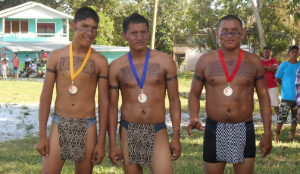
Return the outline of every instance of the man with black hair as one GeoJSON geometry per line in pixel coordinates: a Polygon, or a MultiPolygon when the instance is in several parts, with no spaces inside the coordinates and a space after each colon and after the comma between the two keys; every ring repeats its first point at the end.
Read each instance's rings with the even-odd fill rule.
{"type": "Polygon", "coordinates": [[[297,119],[297,113],[296,88],[295,84],[297,73],[297,71],[300,65],[300,62],[297,60],[299,56],[299,48],[297,45],[293,45],[289,47],[288,52],[289,60],[282,63],[280,65],[276,74],[277,82],[282,86],[281,93],[281,102],[279,110],[279,117],[277,121],[277,125],[274,136],[274,140],[277,142],[281,141],[280,140],[280,133],[283,123],[287,121],[287,116],[288,118],[289,111],[291,111],[291,130],[289,134],[288,140],[293,141],[295,138],[295,133],[297,125],[299,122],[297,119]]]}
{"type": "Polygon", "coordinates": [[[258,56],[240,49],[240,44],[245,35],[245,30],[243,30],[241,20],[237,17],[232,15],[228,15],[219,20],[219,27],[216,31],[216,35],[220,42],[220,49],[205,54],[200,57],[196,65],[189,97],[189,104],[190,122],[187,129],[190,136],[192,136],[192,129],[204,130],[203,156],[205,173],[223,174],[226,163],[232,163],[234,168],[235,173],[253,174],[256,154],[255,135],[253,121],[253,111],[254,105],[253,101],[254,89],[255,87],[259,99],[264,128],[264,134],[259,146],[259,151],[262,152],[262,158],[269,154],[272,148],[271,133],[271,112],[270,99],[268,94],[262,62],[258,56]],[[206,110],[207,116],[205,129],[199,121],[200,97],[204,85],[206,93],[206,110]]]}
{"type": "Polygon", "coordinates": [[[277,83],[275,76],[276,73],[279,65],[278,66],[278,61],[274,58],[271,57],[272,54],[271,47],[267,46],[266,45],[263,49],[263,53],[264,57],[262,60],[263,66],[265,73],[266,83],[267,81],[268,92],[270,97],[271,105],[274,109],[276,113],[278,120],[279,112],[279,103],[280,103],[279,99],[277,83]]]}
{"type": "Polygon", "coordinates": [[[25,63],[25,67],[26,69],[29,65],[31,61],[31,57],[30,59],[28,55],[26,55],[25,63]]]}
{"type": "Polygon", "coordinates": [[[71,27],[74,32],[74,37],[71,44],[62,48],[52,51],[48,59],[45,78],[42,93],[40,98],[39,117],[39,139],[36,148],[43,158],[43,162],[42,173],[60,173],[66,159],[72,159],[75,163],[75,173],[92,173],[93,165],[100,164],[105,156],[105,144],[106,136],[109,99],[108,94],[108,63],[106,58],[90,47],[97,35],[99,18],[96,12],[92,9],[88,7],[82,7],[76,11],[74,19],[71,23],[71,27]],[[56,84],[56,88],[57,96],[55,102],[54,114],[52,116],[52,123],[48,139],[46,132],[54,84],[56,84]],[[97,142],[97,120],[95,116],[95,95],[98,84],[99,137],[97,142]]]}
{"type": "Polygon", "coordinates": [[[43,50],[41,50],[40,61],[42,63],[46,63],[48,58],[48,54],[43,50]]]}
{"type": "Polygon", "coordinates": [[[165,53],[155,50],[147,48],[150,33],[148,21],[142,16],[135,12],[123,21],[123,31],[122,35],[124,40],[128,41],[130,52],[115,60],[110,64],[109,69],[110,107],[109,108],[109,133],[110,151],[109,156],[114,165],[121,165],[116,161],[121,160],[123,163],[124,172],[130,174],[136,174],[143,173],[143,167],[150,167],[153,174],[154,173],[172,174],[172,159],[175,160],[179,158],[181,154],[180,137],[180,129],[181,113],[178,89],[177,72],[175,63],[171,56],[165,53]],[[173,130],[173,141],[169,144],[168,134],[165,122],[165,100],[166,90],[168,95],[170,106],[170,112],[173,130]],[[122,98],[121,117],[119,131],[120,138],[121,154],[116,144],[116,133],[118,118],[118,108],[119,90],[120,89],[122,98]]]}

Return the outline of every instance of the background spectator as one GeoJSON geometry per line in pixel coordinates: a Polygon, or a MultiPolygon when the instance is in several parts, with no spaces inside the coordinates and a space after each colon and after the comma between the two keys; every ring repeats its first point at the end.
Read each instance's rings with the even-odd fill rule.
{"type": "Polygon", "coordinates": [[[36,71],[37,67],[31,60],[30,63],[28,67],[26,69],[26,76],[29,76],[31,73],[36,71]]]}
{"type": "MultiPolygon", "coordinates": [[[[6,71],[6,74],[9,79],[9,59],[5,53],[3,56],[3,58],[1,58],[1,65],[3,60],[7,60],[6,65],[8,67],[6,71]]],[[[2,73],[2,75],[3,75],[3,74],[2,73]]]]}
{"type": "Polygon", "coordinates": [[[40,59],[41,63],[46,63],[47,62],[48,54],[43,50],[41,50],[41,54],[40,59]]]}
{"type": "Polygon", "coordinates": [[[265,76],[267,84],[269,94],[271,102],[271,105],[274,109],[277,115],[277,119],[278,119],[279,111],[279,104],[280,102],[278,92],[277,82],[275,76],[276,73],[279,65],[278,66],[278,62],[275,58],[271,58],[272,50],[271,52],[271,47],[267,46],[263,48],[263,53],[264,57],[262,60],[263,65],[265,73],[265,76]]]}
{"type": "Polygon", "coordinates": [[[295,83],[296,79],[297,71],[300,65],[300,61],[299,63],[297,59],[299,56],[299,47],[295,45],[291,45],[293,46],[290,46],[288,52],[289,60],[282,63],[280,65],[276,74],[277,82],[282,86],[281,95],[282,95],[281,100],[281,105],[279,111],[279,117],[277,121],[277,125],[276,130],[274,136],[274,140],[278,142],[279,140],[280,142],[280,133],[283,123],[287,121],[287,117],[290,110],[291,110],[292,115],[291,122],[291,131],[290,131],[288,139],[290,140],[294,140],[295,138],[295,132],[297,125],[297,123],[299,123],[297,119],[297,112],[296,91],[296,87],[295,83]]]}
{"type": "Polygon", "coordinates": [[[13,69],[14,79],[16,75],[18,79],[19,75],[18,73],[19,65],[19,58],[17,57],[17,53],[14,53],[14,58],[12,59],[13,65],[13,69]]]}
{"type": "Polygon", "coordinates": [[[25,63],[25,67],[26,69],[29,65],[31,61],[31,57],[30,59],[28,55],[26,55],[25,63]]]}

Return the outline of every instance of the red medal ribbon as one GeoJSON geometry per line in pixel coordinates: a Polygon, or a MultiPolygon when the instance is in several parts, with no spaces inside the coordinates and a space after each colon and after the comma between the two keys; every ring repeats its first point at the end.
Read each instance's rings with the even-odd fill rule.
{"type": "Polygon", "coordinates": [[[228,82],[231,82],[232,81],[234,77],[237,72],[241,62],[242,56],[242,52],[241,48],[240,51],[237,63],[235,68],[232,74],[231,75],[230,77],[228,71],[228,70],[226,66],[226,63],[225,63],[223,55],[221,49],[219,49],[219,54],[221,62],[227,78],[228,82]]]}

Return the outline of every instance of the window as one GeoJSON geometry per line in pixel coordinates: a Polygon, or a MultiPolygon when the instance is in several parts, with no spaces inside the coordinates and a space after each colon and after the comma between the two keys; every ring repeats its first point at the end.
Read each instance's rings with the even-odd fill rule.
{"type": "Polygon", "coordinates": [[[6,20],[5,23],[5,33],[28,33],[28,21],[14,21],[6,20]]]}
{"type": "Polygon", "coordinates": [[[21,21],[21,33],[28,33],[28,21],[21,21]]]}
{"type": "Polygon", "coordinates": [[[12,33],[19,33],[19,21],[13,21],[11,22],[12,24],[12,33]]]}
{"type": "Polygon", "coordinates": [[[37,32],[39,37],[53,37],[55,33],[55,23],[37,23],[37,32]],[[45,34],[47,35],[42,35],[45,34]],[[42,34],[39,34],[40,33],[42,34]],[[49,34],[51,35],[48,35],[49,34]]]}
{"type": "Polygon", "coordinates": [[[10,33],[10,21],[5,21],[5,33],[10,33]]]}

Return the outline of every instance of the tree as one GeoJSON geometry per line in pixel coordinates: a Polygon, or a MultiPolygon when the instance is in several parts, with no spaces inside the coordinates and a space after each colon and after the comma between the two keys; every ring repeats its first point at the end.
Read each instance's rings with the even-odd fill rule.
{"type": "Polygon", "coordinates": [[[254,14],[256,21],[257,27],[259,34],[261,45],[263,47],[265,47],[266,43],[265,42],[265,38],[263,30],[262,25],[260,18],[259,12],[257,4],[257,0],[251,0],[252,4],[252,6],[254,14]]]}

